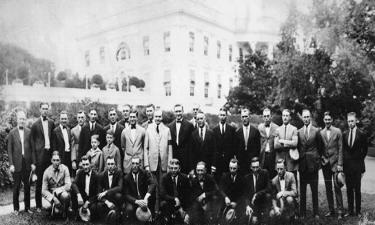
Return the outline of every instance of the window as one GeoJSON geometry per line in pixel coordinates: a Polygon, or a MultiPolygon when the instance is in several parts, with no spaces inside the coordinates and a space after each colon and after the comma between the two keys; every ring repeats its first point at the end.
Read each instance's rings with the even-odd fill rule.
{"type": "Polygon", "coordinates": [[[189,32],[189,50],[190,52],[194,52],[195,36],[193,32],[189,32]]]}
{"type": "Polygon", "coordinates": [[[149,43],[149,36],[144,36],[143,39],[143,43],[144,55],[146,56],[150,54],[149,43]]]}
{"type": "Polygon", "coordinates": [[[164,42],[164,48],[165,52],[170,52],[171,50],[171,45],[170,36],[170,32],[168,31],[169,32],[164,32],[164,38],[163,36],[164,42]]]}
{"type": "Polygon", "coordinates": [[[209,76],[208,72],[205,72],[204,77],[204,82],[205,80],[204,85],[204,97],[207,98],[208,98],[209,94],[209,76]]]}
{"type": "Polygon", "coordinates": [[[204,36],[204,55],[208,56],[206,55],[208,55],[208,50],[209,40],[207,36],[204,36]]]}
{"type": "Polygon", "coordinates": [[[217,98],[220,99],[221,98],[222,86],[219,82],[217,92],[217,98]]]}
{"type": "Polygon", "coordinates": [[[232,45],[229,45],[229,62],[233,61],[232,60],[232,56],[233,52],[232,45]]]}
{"type": "Polygon", "coordinates": [[[241,48],[239,48],[239,57],[242,62],[243,59],[243,49],[241,48]]]}
{"type": "Polygon", "coordinates": [[[190,87],[189,92],[190,94],[188,95],[193,96],[195,95],[195,72],[194,70],[190,70],[190,84],[189,89],[190,87]]]}
{"type": "Polygon", "coordinates": [[[164,73],[164,82],[165,96],[171,96],[171,71],[169,70],[165,70],[164,73]]]}
{"type": "Polygon", "coordinates": [[[100,47],[99,54],[100,58],[100,62],[102,65],[105,61],[105,49],[102,45],[102,47],[100,47]]]}
{"type": "Polygon", "coordinates": [[[221,55],[221,42],[219,41],[217,41],[217,58],[219,59],[221,55]]]}
{"type": "Polygon", "coordinates": [[[86,68],[87,67],[91,66],[90,65],[90,53],[88,49],[85,53],[85,57],[84,55],[85,59],[86,68]]]}
{"type": "Polygon", "coordinates": [[[116,52],[116,59],[117,61],[129,59],[131,58],[130,51],[129,47],[128,46],[125,42],[121,42],[119,45],[118,50],[116,52]]]}

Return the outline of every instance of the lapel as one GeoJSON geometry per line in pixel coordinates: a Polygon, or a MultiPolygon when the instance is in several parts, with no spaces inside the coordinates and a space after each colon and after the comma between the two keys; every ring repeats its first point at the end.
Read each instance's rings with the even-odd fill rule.
{"type": "Polygon", "coordinates": [[[329,138],[328,140],[327,133],[327,128],[324,128],[322,131],[322,135],[320,136],[322,136],[324,141],[325,141],[326,146],[328,146],[330,140],[331,139],[332,139],[333,132],[332,131],[332,126],[331,129],[330,139],[329,138]]]}
{"type": "Polygon", "coordinates": [[[183,135],[184,130],[185,126],[185,122],[186,122],[190,123],[188,121],[184,121],[187,119],[183,118],[180,126],[179,134],[178,138],[179,142],[179,144],[183,143],[183,137],[186,135],[183,135]]]}
{"type": "Polygon", "coordinates": [[[39,117],[38,122],[41,132],[43,135],[44,137],[44,132],[42,123],[42,119],[40,118],[39,117]]]}
{"type": "Polygon", "coordinates": [[[57,175],[58,176],[55,176],[55,172],[53,167],[52,166],[53,175],[54,176],[52,176],[56,184],[58,184],[62,177],[63,173],[61,165],[59,165],[59,171],[57,175]]]}
{"type": "Polygon", "coordinates": [[[57,131],[57,135],[59,135],[59,139],[60,137],[63,141],[64,140],[62,130],[59,124],[57,131]]]}
{"type": "Polygon", "coordinates": [[[134,145],[137,141],[138,138],[140,134],[140,130],[141,130],[139,125],[137,124],[136,123],[136,128],[135,133],[133,147],[134,145]]]}
{"type": "Polygon", "coordinates": [[[355,146],[359,138],[359,134],[360,136],[358,127],[356,128],[355,137],[353,143],[352,148],[355,146]]]}
{"type": "MultiPolygon", "coordinates": [[[[277,178],[276,187],[278,191],[281,191],[280,179],[278,175],[277,178]]],[[[287,185],[286,179],[286,175],[284,175],[285,185],[285,190],[286,188],[286,183],[287,185]]]]}
{"type": "MultiPolygon", "coordinates": [[[[104,180],[105,184],[104,182],[105,186],[104,184],[105,188],[107,188],[107,190],[111,188],[109,185],[108,178],[108,170],[105,170],[104,175],[104,180]]],[[[112,182],[113,184],[113,180],[112,178],[112,182]]]]}
{"type": "MultiPolygon", "coordinates": [[[[15,134],[16,139],[18,140],[21,145],[22,145],[21,139],[19,134],[19,130],[17,127],[15,134]]],[[[24,140],[26,136],[25,128],[24,129],[24,140]]]]}

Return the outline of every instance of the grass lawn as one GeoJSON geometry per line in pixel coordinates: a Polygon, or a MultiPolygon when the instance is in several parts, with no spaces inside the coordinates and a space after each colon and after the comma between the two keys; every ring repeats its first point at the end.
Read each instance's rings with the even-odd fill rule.
{"type": "MultiPolygon", "coordinates": [[[[325,218],[324,215],[328,210],[328,208],[326,200],[325,189],[324,185],[320,185],[319,188],[320,191],[319,196],[319,208],[321,217],[319,221],[315,221],[311,216],[312,215],[311,208],[312,207],[311,200],[311,195],[309,187],[307,195],[308,196],[307,203],[308,211],[307,218],[299,223],[302,225],[364,225],[367,223],[359,223],[360,219],[358,218],[346,218],[340,221],[337,220],[337,218],[325,218]]],[[[55,220],[50,220],[47,215],[47,211],[43,211],[43,212],[39,214],[35,213],[31,215],[21,213],[17,216],[13,214],[8,215],[0,216],[0,224],[5,225],[29,225],[46,224],[50,225],[57,224],[55,225],[66,224],[76,225],[87,224],[93,224],[91,223],[87,223],[71,221],[55,220]]],[[[367,216],[368,221],[375,221],[375,194],[362,194],[362,214],[367,216]]],[[[344,207],[347,207],[346,195],[346,191],[343,190],[344,203],[344,207]]],[[[366,224],[375,224],[373,222],[366,224]]],[[[102,224],[100,223],[94,223],[97,224],[102,224]]]]}

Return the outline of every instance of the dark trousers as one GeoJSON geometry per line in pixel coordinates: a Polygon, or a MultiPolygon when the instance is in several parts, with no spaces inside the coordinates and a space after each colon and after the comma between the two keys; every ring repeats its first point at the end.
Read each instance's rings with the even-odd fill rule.
{"type": "Polygon", "coordinates": [[[24,185],[24,196],[25,210],[31,209],[30,208],[30,184],[29,182],[30,168],[26,168],[25,160],[23,157],[22,162],[22,168],[20,172],[15,172],[13,175],[14,180],[13,191],[13,204],[14,210],[19,210],[19,195],[21,183],[22,181],[24,185]]]}
{"type": "Polygon", "coordinates": [[[265,152],[264,154],[263,169],[268,169],[266,170],[270,173],[269,174],[270,179],[274,178],[277,174],[276,170],[275,169],[275,157],[272,157],[272,154],[269,152],[265,152]]]}
{"type": "MultiPolygon", "coordinates": [[[[162,176],[166,173],[166,171],[162,171],[161,166],[161,159],[159,155],[157,170],[151,172],[157,182],[157,184],[161,184],[161,180],[162,176]]],[[[159,212],[160,208],[160,199],[159,192],[160,194],[160,189],[159,185],[157,185],[155,191],[155,209],[154,207],[155,212],[159,212]]],[[[149,210],[153,211],[152,209],[149,210]]]]}
{"type": "Polygon", "coordinates": [[[330,212],[334,212],[334,200],[332,187],[332,183],[334,183],[334,190],[338,212],[340,214],[344,213],[343,212],[343,199],[342,195],[341,188],[338,187],[335,182],[333,182],[334,173],[331,168],[330,164],[328,162],[328,164],[322,167],[322,170],[324,178],[325,183],[326,193],[328,204],[330,212]]]}
{"type": "Polygon", "coordinates": [[[42,158],[42,162],[39,162],[36,166],[36,173],[37,177],[35,195],[36,207],[38,208],[42,208],[42,192],[41,194],[43,179],[43,175],[45,170],[51,163],[51,155],[50,150],[44,149],[42,154],[43,154],[42,158]]]}
{"type": "Polygon", "coordinates": [[[72,171],[73,173],[72,169],[71,156],[71,152],[64,152],[63,161],[62,163],[68,167],[69,171],[69,172],[72,178],[72,171]]]}
{"type": "Polygon", "coordinates": [[[344,171],[346,179],[347,194],[348,204],[348,212],[353,214],[354,210],[354,195],[355,197],[356,209],[356,213],[360,213],[361,209],[361,172],[357,170],[352,170],[350,171],[344,171]]]}
{"type": "Polygon", "coordinates": [[[318,175],[319,177],[318,171],[314,172],[300,172],[300,190],[301,194],[300,205],[300,212],[301,216],[305,216],[306,214],[306,194],[307,184],[310,184],[311,192],[312,192],[313,212],[314,216],[319,214],[318,203],[318,175]]]}

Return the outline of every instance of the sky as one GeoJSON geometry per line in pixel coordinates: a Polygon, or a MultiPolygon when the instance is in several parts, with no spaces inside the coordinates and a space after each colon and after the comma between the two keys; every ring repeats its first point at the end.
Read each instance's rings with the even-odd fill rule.
{"type": "MultiPolygon", "coordinates": [[[[120,9],[128,7],[132,7],[132,4],[139,4],[140,1],[145,2],[149,0],[51,0],[0,0],[0,41],[17,45],[25,49],[38,58],[43,58],[48,59],[55,63],[57,70],[62,70],[66,68],[78,68],[76,64],[78,55],[76,39],[79,26],[83,24],[90,23],[107,15],[121,13],[120,9]]],[[[276,9],[281,0],[251,0],[259,2],[265,1],[266,8],[268,4],[276,9]]],[[[221,8],[226,8],[233,3],[231,0],[221,0],[221,8]]],[[[310,0],[298,0],[298,2],[304,1],[306,2],[310,0]]],[[[210,2],[211,0],[198,0],[210,2]]],[[[250,1],[250,0],[239,0],[240,1],[250,1]]],[[[272,11],[277,13],[277,9],[272,11]]]]}

